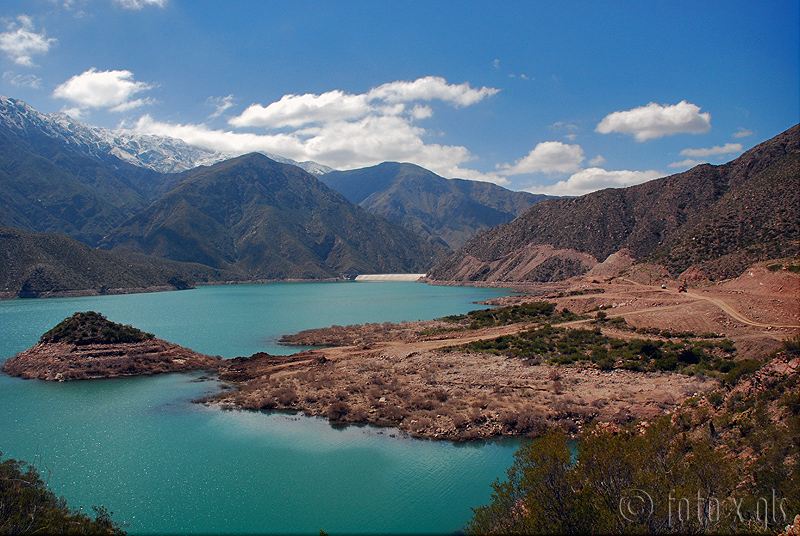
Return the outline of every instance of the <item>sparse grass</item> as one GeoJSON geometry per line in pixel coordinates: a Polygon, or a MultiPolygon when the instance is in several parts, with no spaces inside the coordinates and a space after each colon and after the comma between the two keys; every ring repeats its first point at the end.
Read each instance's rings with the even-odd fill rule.
{"type": "Polygon", "coordinates": [[[639,371],[679,371],[689,374],[715,371],[730,374],[736,367],[733,360],[735,347],[730,340],[716,345],[706,341],[668,341],[645,339],[634,339],[626,340],[605,336],[599,328],[591,329],[563,329],[548,324],[540,328],[522,332],[517,335],[508,335],[489,340],[477,341],[461,346],[446,349],[508,356],[538,362],[543,360],[553,364],[568,365],[579,362],[594,363],[597,367],[605,370],[617,368],[639,371]]]}
{"type": "Polygon", "coordinates": [[[441,318],[444,321],[464,325],[469,329],[475,329],[505,325],[524,322],[530,323],[539,322],[557,323],[573,321],[585,318],[566,309],[556,312],[556,304],[551,302],[530,302],[517,305],[502,307],[494,309],[476,310],[463,315],[453,315],[441,318]]]}

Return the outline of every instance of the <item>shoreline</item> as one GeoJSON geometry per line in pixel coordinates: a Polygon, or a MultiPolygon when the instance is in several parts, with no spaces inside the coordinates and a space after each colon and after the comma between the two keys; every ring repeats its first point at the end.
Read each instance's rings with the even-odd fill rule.
{"type": "MultiPolygon", "coordinates": [[[[179,288],[169,285],[159,285],[144,287],[125,287],[109,289],[78,289],[37,292],[35,296],[20,296],[19,292],[5,291],[0,291],[0,301],[5,301],[17,299],[40,299],[115,295],[141,294],[161,292],[193,290],[199,287],[279,283],[306,283],[329,282],[362,282],[355,278],[341,277],[337,278],[301,279],[288,278],[284,279],[264,279],[242,280],[212,281],[196,282],[185,288],[179,288]]],[[[389,281],[406,281],[406,280],[386,278],[387,279],[364,279],[363,282],[389,281]]],[[[380,274],[364,274],[371,278],[380,274]]],[[[418,277],[412,282],[417,282],[418,277]]]]}

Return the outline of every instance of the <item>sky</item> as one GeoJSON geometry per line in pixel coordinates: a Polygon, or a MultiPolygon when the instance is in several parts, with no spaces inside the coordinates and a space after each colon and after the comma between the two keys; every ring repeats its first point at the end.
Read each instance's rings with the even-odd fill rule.
{"type": "Polygon", "coordinates": [[[412,162],[445,177],[490,181],[510,189],[557,195],[579,195],[603,188],[628,186],[689,169],[700,163],[722,164],[800,122],[800,9],[797,1],[546,2],[532,1],[480,2],[304,1],[72,0],[4,0],[0,12],[0,94],[25,101],[40,112],[62,112],[91,125],[177,137],[200,147],[238,153],[265,151],[300,161],[313,161],[338,169],[357,169],[387,161],[412,162]]]}

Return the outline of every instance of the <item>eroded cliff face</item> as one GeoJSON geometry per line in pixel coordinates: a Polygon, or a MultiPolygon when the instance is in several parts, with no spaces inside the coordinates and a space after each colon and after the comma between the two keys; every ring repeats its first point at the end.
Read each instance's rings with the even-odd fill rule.
{"type": "Polygon", "coordinates": [[[475,255],[468,254],[460,257],[450,257],[450,264],[442,263],[428,274],[429,281],[444,280],[458,282],[482,282],[493,283],[516,282],[548,282],[561,281],[587,272],[598,264],[598,260],[590,254],[577,251],[573,249],[559,249],[549,245],[538,245],[530,244],[487,260],[475,255]]]}
{"type": "Polygon", "coordinates": [[[10,375],[27,379],[36,379],[62,381],[84,379],[106,378],[155,374],[169,372],[184,372],[194,370],[217,370],[221,362],[219,358],[205,355],[169,342],[156,338],[134,343],[77,345],[63,342],[40,342],[29,349],[8,359],[2,367],[2,371],[10,375]]]}

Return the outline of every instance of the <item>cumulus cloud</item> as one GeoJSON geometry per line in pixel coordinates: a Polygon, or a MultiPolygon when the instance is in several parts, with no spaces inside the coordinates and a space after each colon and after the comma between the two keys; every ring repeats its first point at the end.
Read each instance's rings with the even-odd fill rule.
{"type": "Polygon", "coordinates": [[[596,127],[596,131],[605,134],[615,132],[633,135],[638,142],[684,133],[699,134],[708,132],[711,128],[710,121],[710,112],[700,113],[700,107],[684,100],[675,105],[660,105],[652,102],[645,106],[626,111],[617,111],[606,116],[596,127]]]}
{"type": "Polygon", "coordinates": [[[733,135],[733,137],[738,138],[748,137],[753,135],[755,133],[751,130],[740,127],[733,135]]]}
{"type": "Polygon", "coordinates": [[[499,89],[484,87],[479,89],[471,88],[468,82],[460,84],[448,84],[443,77],[429,76],[412,81],[399,81],[387,83],[371,90],[367,94],[368,101],[379,100],[391,103],[406,103],[421,100],[426,101],[441,100],[457,107],[473,105],[487,97],[494,95],[500,91],[499,89]]]}
{"type": "MultiPolygon", "coordinates": [[[[339,169],[351,169],[373,165],[389,160],[415,163],[446,177],[458,177],[507,184],[507,179],[499,173],[483,173],[461,167],[474,158],[464,146],[438,144],[427,141],[431,134],[414,122],[432,117],[435,111],[428,103],[438,100],[457,108],[469,106],[498,92],[492,88],[471,88],[469,84],[449,84],[441,77],[424,77],[410,82],[402,81],[386,83],[361,94],[351,94],[337,89],[320,94],[287,95],[267,105],[251,104],[240,114],[227,120],[232,130],[214,129],[205,124],[172,124],[155,121],[149,116],[142,117],[134,128],[139,132],[180,138],[192,145],[239,154],[255,151],[274,153],[300,161],[310,160],[339,169]],[[260,128],[266,129],[258,134],[252,130],[260,128]],[[237,129],[249,128],[249,133],[237,129]]],[[[230,96],[223,99],[209,99],[208,103],[223,107],[233,103],[230,96]]]]}
{"type": "Polygon", "coordinates": [[[382,116],[403,114],[409,112],[413,118],[430,117],[430,108],[421,108],[418,104],[408,112],[406,105],[414,102],[440,100],[457,107],[472,105],[489,96],[496,94],[500,90],[485,87],[478,89],[471,88],[468,83],[458,84],[448,84],[444,78],[431,76],[412,81],[398,81],[384,84],[363,94],[349,94],[337,89],[321,94],[285,95],[279,100],[268,105],[252,104],[240,115],[228,121],[234,127],[297,128],[306,125],[327,123],[337,121],[357,121],[372,115],[382,116]]]}
{"type": "Polygon", "coordinates": [[[136,10],[140,10],[145,7],[153,6],[162,8],[166,5],[166,0],[115,0],[115,3],[126,9],[136,10]]]}
{"type": "Polygon", "coordinates": [[[149,99],[133,98],[138,93],[152,89],[152,85],[142,82],[134,81],[132,72],[125,70],[99,71],[93,68],[88,71],[74,76],[56,88],[53,93],[55,97],[65,99],[73,103],[77,109],[82,111],[93,108],[106,108],[111,111],[122,112],[153,102],[149,99]]]}
{"type": "Polygon", "coordinates": [[[656,170],[640,171],[619,170],[609,171],[599,168],[593,167],[576,172],[566,180],[559,181],[553,185],[535,186],[526,190],[532,193],[539,193],[562,196],[578,196],[607,188],[617,188],[635,185],[664,176],[656,170]]]}
{"type": "Polygon", "coordinates": [[[237,127],[265,127],[269,128],[292,127],[299,127],[307,124],[322,123],[341,120],[362,118],[371,111],[365,95],[357,95],[347,94],[339,90],[335,90],[318,95],[310,94],[299,95],[289,94],[265,107],[260,104],[252,104],[240,115],[229,120],[230,124],[237,127]]]}
{"type": "Polygon", "coordinates": [[[33,23],[31,18],[25,15],[19,15],[16,22],[12,22],[7,25],[7,31],[0,34],[0,48],[16,64],[27,67],[35,67],[33,56],[47,53],[58,41],[54,38],[46,38],[44,30],[40,33],[35,33],[33,23]]]}
{"type": "Polygon", "coordinates": [[[743,149],[743,145],[739,143],[727,143],[723,146],[715,146],[710,148],[690,149],[685,149],[680,152],[680,155],[692,157],[706,157],[716,155],[721,155],[741,152],[743,149]]]}
{"type": "Polygon", "coordinates": [[[599,166],[603,165],[606,161],[606,159],[601,155],[597,155],[596,157],[590,160],[589,161],[589,165],[592,166],[599,166]]]}
{"type": "Polygon", "coordinates": [[[172,124],[153,120],[149,115],[144,115],[133,127],[137,132],[179,138],[192,145],[239,154],[260,151],[277,154],[299,161],[310,160],[339,169],[352,169],[374,165],[387,160],[415,163],[445,177],[458,177],[507,184],[507,179],[494,173],[484,174],[460,166],[474,158],[465,147],[425,143],[422,138],[425,133],[424,129],[411,125],[406,118],[397,116],[369,116],[357,121],[335,121],[286,133],[259,134],[212,129],[205,125],[185,124],[172,124]]]}
{"type": "Polygon", "coordinates": [[[506,175],[514,175],[540,172],[549,174],[556,173],[570,173],[578,171],[584,159],[583,149],[578,145],[569,145],[556,141],[540,142],[528,155],[516,161],[513,165],[508,163],[496,166],[506,175]]]}
{"type": "Polygon", "coordinates": [[[668,166],[671,168],[688,168],[693,167],[700,164],[707,163],[706,160],[697,160],[690,158],[688,158],[682,161],[670,163],[668,166]]]}

